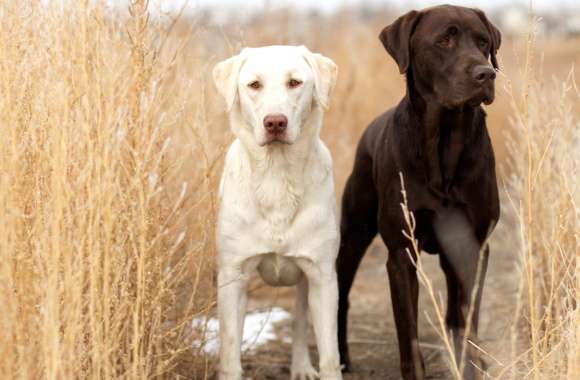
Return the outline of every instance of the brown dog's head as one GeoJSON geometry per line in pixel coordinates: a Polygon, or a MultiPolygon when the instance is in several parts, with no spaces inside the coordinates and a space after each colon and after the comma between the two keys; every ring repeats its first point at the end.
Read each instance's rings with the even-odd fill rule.
{"type": "Polygon", "coordinates": [[[465,105],[476,106],[482,103],[489,104],[494,100],[494,81],[498,67],[496,55],[501,43],[501,33],[487,18],[483,12],[477,9],[446,5],[442,5],[420,11],[412,11],[400,17],[393,23],[383,29],[379,37],[388,52],[398,64],[401,74],[406,73],[407,77],[422,96],[437,102],[446,108],[455,108],[465,105]]]}

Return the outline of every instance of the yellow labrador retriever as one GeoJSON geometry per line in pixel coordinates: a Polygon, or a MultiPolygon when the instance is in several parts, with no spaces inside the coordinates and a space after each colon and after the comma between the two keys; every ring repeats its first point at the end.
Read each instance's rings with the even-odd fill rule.
{"type": "Polygon", "coordinates": [[[220,380],[238,380],[242,379],[241,354],[241,341],[247,301],[247,286],[251,273],[257,270],[265,282],[273,286],[298,286],[293,335],[291,378],[305,380],[319,378],[327,380],[342,379],[337,344],[337,286],[335,263],[339,242],[339,231],[337,226],[331,155],[319,137],[324,111],[328,106],[330,94],[337,77],[337,66],[328,58],[311,52],[303,46],[269,46],[243,49],[241,53],[218,64],[213,71],[216,87],[225,100],[230,118],[230,126],[236,137],[227,154],[220,187],[220,208],[217,230],[219,256],[218,303],[220,326],[220,380]],[[320,359],[318,375],[311,363],[307,346],[308,308],[311,312],[320,359]]]}

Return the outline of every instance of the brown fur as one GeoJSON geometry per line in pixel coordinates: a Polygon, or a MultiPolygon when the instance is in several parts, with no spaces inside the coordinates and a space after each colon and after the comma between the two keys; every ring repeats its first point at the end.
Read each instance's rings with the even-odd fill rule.
{"type": "MultiPolygon", "coordinates": [[[[496,57],[501,41],[500,33],[479,10],[453,6],[441,6],[419,11],[411,11],[381,31],[380,39],[407,79],[407,93],[398,105],[384,113],[369,125],[358,145],[353,171],[347,182],[342,202],[341,246],[337,263],[339,282],[339,340],[341,360],[347,371],[351,369],[346,337],[347,331],[348,295],[358,266],[370,242],[379,232],[389,251],[387,266],[399,345],[402,375],[406,379],[426,379],[423,361],[419,349],[417,328],[418,300],[418,284],[416,270],[406,251],[410,244],[401,232],[406,226],[400,206],[402,200],[399,173],[404,175],[409,207],[417,219],[416,233],[421,249],[431,253],[439,253],[441,266],[446,276],[448,288],[448,306],[446,321],[456,343],[456,358],[460,356],[467,316],[479,261],[483,267],[477,288],[482,289],[489,250],[481,247],[499,217],[499,203],[493,151],[485,122],[485,113],[480,104],[493,102],[496,57]]],[[[475,296],[471,340],[476,340],[481,290],[475,296]]],[[[476,369],[468,363],[463,377],[471,379],[479,377],[476,369]]],[[[468,348],[466,359],[480,365],[477,353],[468,348]]]]}

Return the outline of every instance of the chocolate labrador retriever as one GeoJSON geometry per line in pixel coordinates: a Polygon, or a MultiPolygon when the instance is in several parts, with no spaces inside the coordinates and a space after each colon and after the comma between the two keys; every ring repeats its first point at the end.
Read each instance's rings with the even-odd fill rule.
{"type": "MultiPolygon", "coordinates": [[[[348,295],[359,264],[367,248],[378,232],[389,250],[387,265],[399,346],[401,369],[404,379],[426,379],[424,365],[419,349],[417,325],[418,309],[418,280],[414,263],[409,254],[410,242],[401,232],[407,228],[401,208],[401,184],[399,173],[403,175],[408,198],[408,205],[416,219],[415,233],[422,251],[440,254],[440,264],[446,276],[448,295],[446,322],[454,342],[456,359],[461,358],[466,328],[470,325],[469,340],[476,341],[481,293],[489,252],[484,243],[497,221],[500,213],[493,152],[481,103],[488,105],[494,101],[494,81],[498,67],[496,56],[501,40],[501,34],[481,10],[445,5],[405,14],[381,32],[380,40],[407,79],[407,93],[398,105],[384,113],[369,125],[358,145],[354,167],[346,186],[342,202],[341,243],[337,264],[339,283],[339,341],[341,361],[346,371],[351,369],[347,341],[348,295]]],[[[472,345],[466,344],[463,378],[479,378],[481,361],[472,345]]]]}

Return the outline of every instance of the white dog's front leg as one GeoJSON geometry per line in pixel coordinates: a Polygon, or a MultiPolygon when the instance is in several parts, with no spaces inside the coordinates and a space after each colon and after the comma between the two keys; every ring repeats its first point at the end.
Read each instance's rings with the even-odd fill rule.
{"type": "Polygon", "coordinates": [[[339,358],[337,338],[337,320],[338,298],[337,278],[333,263],[327,263],[325,267],[320,267],[309,271],[308,277],[309,291],[309,298],[308,296],[317,343],[320,361],[320,378],[323,380],[342,380],[339,358]]]}
{"type": "Polygon", "coordinates": [[[308,349],[308,282],[305,275],[297,286],[297,293],[293,324],[293,338],[292,353],[291,380],[313,380],[318,378],[318,374],[312,366],[308,349]]]}
{"type": "Polygon", "coordinates": [[[220,326],[220,357],[219,380],[242,380],[241,354],[241,348],[247,296],[247,285],[248,279],[241,271],[231,268],[224,268],[219,270],[218,279],[218,310],[220,326]]]}

